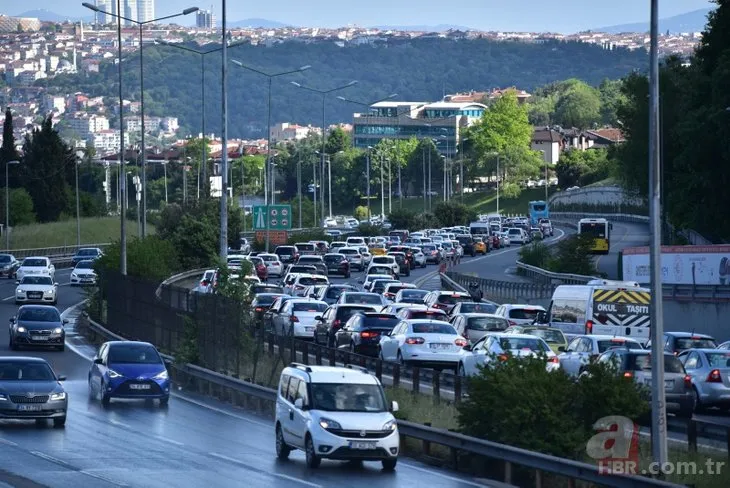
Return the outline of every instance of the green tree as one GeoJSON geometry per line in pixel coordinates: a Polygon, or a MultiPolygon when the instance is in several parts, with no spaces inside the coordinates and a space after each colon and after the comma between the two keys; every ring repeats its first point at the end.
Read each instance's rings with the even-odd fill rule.
{"type": "Polygon", "coordinates": [[[446,227],[451,227],[459,225],[467,225],[472,222],[476,221],[477,217],[476,211],[461,203],[449,202],[439,202],[434,210],[434,214],[440,223],[446,227]]]}
{"type": "Polygon", "coordinates": [[[365,220],[368,219],[368,210],[366,206],[357,206],[353,212],[353,217],[359,221],[365,220]]]}
{"type": "Polygon", "coordinates": [[[331,155],[333,155],[341,151],[345,151],[351,147],[350,135],[340,127],[334,127],[329,133],[325,145],[325,152],[331,155]]]}
{"type": "Polygon", "coordinates": [[[600,109],[601,123],[608,126],[616,127],[619,121],[617,112],[620,106],[626,101],[622,90],[623,80],[609,80],[607,79],[602,81],[598,88],[600,99],[600,109]]]}
{"type": "Polygon", "coordinates": [[[13,119],[11,110],[8,107],[5,112],[5,116],[3,126],[3,137],[2,146],[0,146],[0,163],[4,164],[10,161],[17,161],[21,159],[17,151],[14,134],[13,119]]]}
{"type": "Polygon", "coordinates": [[[592,258],[591,250],[594,243],[593,237],[587,234],[578,234],[567,237],[560,242],[549,261],[549,269],[556,272],[574,274],[586,276],[593,276],[596,272],[595,264],[592,258]]]}
{"type": "MultiPolygon", "coordinates": [[[[36,217],[34,212],[32,199],[28,191],[23,188],[12,188],[9,193],[10,212],[9,213],[11,227],[15,226],[31,224],[36,222],[36,217]]],[[[5,216],[5,201],[4,195],[0,202],[0,215],[5,216]]]]}
{"type": "Polygon", "coordinates": [[[568,188],[575,185],[579,185],[584,186],[604,179],[616,172],[615,166],[616,162],[609,158],[608,150],[601,148],[583,151],[579,150],[572,150],[563,152],[555,168],[559,183],[562,188],[568,188]]]}
{"type": "Polygon", "coordinates": [[[39,129],[34,129],[32,133],[26,136],[23,151],[24,155],[21,167],[22,179],[33,201],[33,205],[39,221],[44,222],[56,221],[62,213],[68,212],[71,198],[71,193],[68,182],[69,171],[73,175],[73,166],[76,162],[76,157],[72,150],[64,143],[52,125],[52,120],[50,115],[39,129]]]}
{"type": "Polygon", "coordinates": [[[411,231],[415,230],[415,222],[416,214],[410,210],[404,209],[395,209],[388,215],[388,219],[393,229],[403,230],[407,230],[411,231]]]}
{"type": "MultiPolygon", "coordinates": [[[[159,282],[163,281],[181,270],[177,248],[169,241],[165,240],[158,236],[153,235],[142,239],[133,238],[127,242],[127,272],[128,276],[146,279],[159,282]]],[[[103,257],[96,262],[95,268],[99,274],[101,283],[105,282],[106,272],[120,273],[120,256],[121,248],[118,240],[106,249],[103,257]]]]}
{"type": "Polygon", "coordinates": [[[600,120],[601,100],[598,91],[583,82],[579,82],[574,84],[558,98],[555,108],[555,122],[564,127],[576,127],[580,129],[590,128],[597,124],[600,120]]]}
{"type": "Polygon", "coordinates": [[[470,128],[468,136],[473,142],[476,150],[481,156],[494,152],[501,153],[509,148],[518,147],[529,147],[533,133],[533,129],[528,117],[527,108],[524,104],[520,104],[514,92],[508,92],[501,97],[487,110],[479,121],[470,128]]]}

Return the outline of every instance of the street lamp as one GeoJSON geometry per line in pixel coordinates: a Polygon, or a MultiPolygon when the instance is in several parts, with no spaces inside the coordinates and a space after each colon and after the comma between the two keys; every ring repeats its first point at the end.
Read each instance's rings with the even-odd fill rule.
{"type": "MultiPolygon", "coordinates": [[[[146,21],[141,21],[123,16],[118,13],[111,13],[85,1],[82,5],[90,10],[117,18],[118,22],[119,36],[119,62],[120,84],[120,97],[121,95],[121,65],[122,61],[121,56],[122,49],[121,44],[121,20],[125,20],[137,25],[139,30],[140,84],[140,106],[141,128],[142,168],[142,238],[146,237],[147,231],[147,220],[146,215],[147,211],[146,190],[146,155],[145,132],[145,110],[144,106],[145,100],[144,94],[143,29],[145,25],[190,14],[198,11],[199,7],[189,7],[178,13],[153,19],[146,21]]],[[[117,0],[117,12],[121,12],[121,1],[117,0]]],[[[120,106],[120,115],[123,110],[123,106],[120,106]]],[[[123,125],[119,128],[123,132],[123,125]]],[[[122,120],[120,116],[120,125],[122,120]]]]}
{"type": "Polygon", "coordinates": [[[461,203],[463,204],[464,194],[464,143],[470,139],[468,138],[464,138],[459,142],[461,143],[460,164],[460,172],[459,176],[460,192],[461,203]]]}
{"type": "MultiPolygon", "coordinates": [[[[346,84],[327,90],[322,90],[306,86],[293,81],[290,83],[294,86],[322,95],[322,138],[321,155],[321,179],[323,182],[324,174],[324,157],[327,134],[326,131],[326,115],[325,108],[326,96],[331,93],[356,85],[359,81],[353,80],[346,84]]],[[[324,209],[324,197],[321,191],[321,208],[324,209]]],[[[324,216],[324,211],[321,212],[324,216]]],[[[316,208],[316,202],[315,204],[315,210],[316,208]]]]}
{"type": "Polygon", "coordinates": [[[6,161],[5,176],[5,181],[6,185],[5,192],[6,201],[5,203],[6,217],[5,221],[6,241],[6,248],[9,252],[10,248],[10,237],[9,214],[9,165],[17,165],[21,163],[18,160],[6,161]]]}
{"type": "MultiPolygon", "coordinates": [[[[79,171],[78,173],[79,162],[77,159],[75,162],[75,189],[76,209],[77,231],[77,246],[81,246],[80,216],[80,209],[79,186],[79,171]]],[[[84,152],[80,150],[76,152],[76,155],[79,160],[84,157],[84,152]]]]}

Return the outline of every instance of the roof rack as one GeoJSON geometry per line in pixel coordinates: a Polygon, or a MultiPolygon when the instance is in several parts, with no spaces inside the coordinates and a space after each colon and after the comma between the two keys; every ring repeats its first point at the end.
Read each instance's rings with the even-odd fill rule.
{"type": "Polygon", "coordinates": [[[312,369],[308,366],[301,363],[292,362],[289,366],[290,367],[294,368],[299,369],[308,373],[312,373],[312,369]]]}
{"type": "Polygon", "coordinates": [[[345,365],[346,368],[354,370],[358,370],[363,373],[368,374],[370,374],[369,370],[367,368],[356,365],[350,364],[345,365]]]}

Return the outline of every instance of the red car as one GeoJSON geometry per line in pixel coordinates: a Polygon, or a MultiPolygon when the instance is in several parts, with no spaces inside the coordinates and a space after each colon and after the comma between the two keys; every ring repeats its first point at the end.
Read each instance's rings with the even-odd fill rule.
{"type": "Polygon", "coordinates": [[[252,256],[247,258],[253,264],[256,275],[261,281],[266,281],[268,277],[268,270],[262,258],[252,256]]]}

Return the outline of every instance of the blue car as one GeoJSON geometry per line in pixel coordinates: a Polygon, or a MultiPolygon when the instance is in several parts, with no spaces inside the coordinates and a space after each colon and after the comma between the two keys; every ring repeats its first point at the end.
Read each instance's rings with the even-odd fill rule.
{"type": "Polygon", "coordinates": [[[167,369],[163,359],[155,347],[151,344],[143,342],[125,341],[110,341],[102,345],[93,361],[88,378],[90,397],[100,397],[102,405],[108,406],[112,398],[159,400],[161,406],[165,406],[169,403],[170,387],[170,382],[167,369]]]}
{"type": "Polygon", "coordinates": [[[95,260],[101,258],[103,254],[102,250],[98,248],[80,248],[72,258],[72,262],[74,266],[82,261],[95,260]]]}

